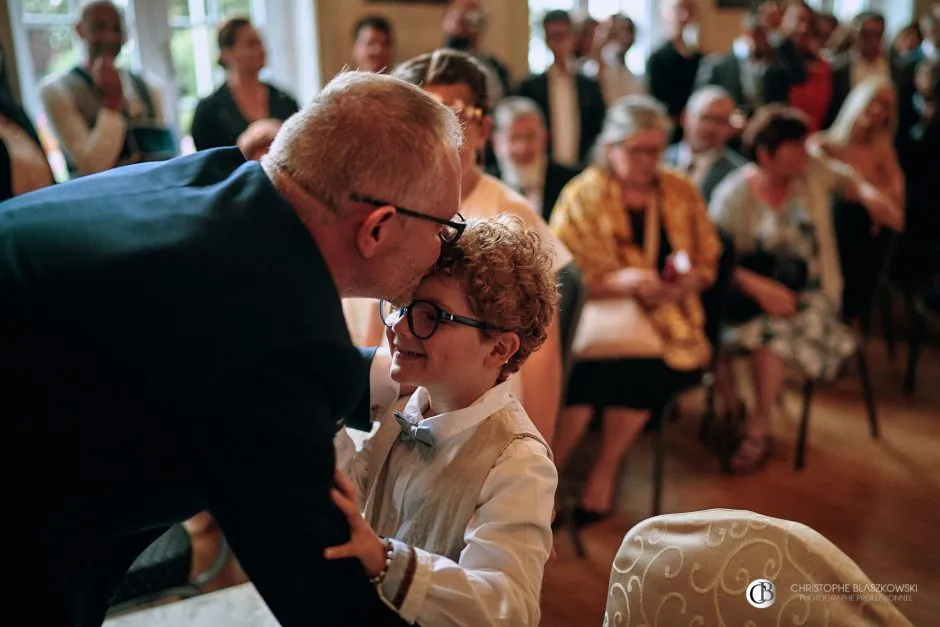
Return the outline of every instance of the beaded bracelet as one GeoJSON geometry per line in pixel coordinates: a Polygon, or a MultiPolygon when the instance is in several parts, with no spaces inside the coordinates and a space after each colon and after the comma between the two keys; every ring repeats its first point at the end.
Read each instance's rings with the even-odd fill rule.
{"type": "Polygon", "coordinates": [[[383,538],[386,546],[386,558],[384,567],[380,573],[374,577],[370,578],[371,583],[375,585],[379,585],[384,581],[388,574],[389,569],[391,565],[394,554],[394,546],[391,540],[387,538],[383,538]]]}

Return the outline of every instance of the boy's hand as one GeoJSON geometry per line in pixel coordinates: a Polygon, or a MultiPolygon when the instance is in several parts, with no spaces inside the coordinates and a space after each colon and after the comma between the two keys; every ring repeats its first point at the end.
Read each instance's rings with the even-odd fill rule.
{"type": "Polygon", "coordinates": [[[355,485],[337,468],[335,474],[336,487],[331,490],[331,497],[334,502],[345,515],[350,526],[350,541],[344,545],[326,548],[324,555],[326,559],[340,559],[354,557],[359,559],[370,578],[378,576],[385,567],[386,551],[386,544],[365,521],[358,510],[355,485]]]}

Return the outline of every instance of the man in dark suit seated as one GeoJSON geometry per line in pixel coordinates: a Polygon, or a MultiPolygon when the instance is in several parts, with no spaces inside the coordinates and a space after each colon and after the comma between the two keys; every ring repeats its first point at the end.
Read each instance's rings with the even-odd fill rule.
{"type": "MultiPolygon", "coordinates": [[[[349,525],[330,499],[335,467],[333,436],[343,416],[368,428],[368,362],[349,339],[339,297],[362,296],[404,302],[441,253],[441,240],[458,237],[463,225],[452,222],[460,202],[458,148],[461,130],[455,114],[419,89],[389,76],[349,71],[336,77],[308,107],[286,121],[262,163],[246,161],[236,147],[219,149],[160,163],[129,166],[21,196],[0,205],[0,409],[4,424],[2,482],[7,511],[31,518],[17,529],[6,592],[8,599],[40,598],[29,610],[38,625],[101,625],[112,592],[136,556],[171,525],[204,510],[211,511],[249,577],[283,626],[404,624],[380,598],[358,560],[325,561],[324,549],[349,541],[349,525]]],[[[407,571],[408,554],[390,559],[389,578],[407,571]]]]}
{"type": "Polygon", "coordinates": [[[490,174],[497,177],[528,199],[534,210],[540,212],[547,222],[558,198],[565,185],[578,174],[579,170],[562,165],[554,161],[547,153],[547,131],[542,113],[535,101],[517,96],[512,96],[501,101],[494,111],[493,141],[497,163],[488,169],[490,174]]]}
{"type": "Polygon", "coordinates": [[[732,96],[742,116],[749,118],[757,108],[765,104],[787,101],[790,79],[785,64],[769,41],[766,28],[758,14],[752,13],[745,17],[742,34],[736,39],[731,52],[709,55],[702,60],[696,79],[696,89],[711,85],[722,87],[732,96]]]}
{"type": "Polygon", "coordinates": [[[690,99],[683,117],[684,140],[668,147],[664,157],[666,164],[686,173],[699,188],[705,201],[709,202],[714,188],[730,173],[748,162],[745,158],[727,147],[727,143],[733,132],[730,120],[735,107],[734,101],[729,93],[721,87],[707,86],[695,92],[690,99]]]}
{"type": "Polygon", "coordinates": [[[518,94],[536,102],[542,111],[549,130],[548,154],[558,163],[570,167],[580,167],[588,161],[588,155],[601,129],[606,109],[603,95],[599,84],[593,79],[585,76],[576,70],[573,61],[575,41],[572,21],[568,12],[560,10],[548,11],[543,20],[545,40],[553,55],[553,64],[546,72],[530,76],[523,80],[518,89],[518,94]]]}

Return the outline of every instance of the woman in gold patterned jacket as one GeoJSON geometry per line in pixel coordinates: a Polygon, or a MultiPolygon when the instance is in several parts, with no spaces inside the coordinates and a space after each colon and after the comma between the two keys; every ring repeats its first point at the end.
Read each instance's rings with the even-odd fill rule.
{"type": "MultiPolygon", "coordinates": [[[[584,525],[604,518],[611,513],[619,460],[650,419],[653,410],[678,391],[696,384],[711,357],[700,293],[714,281],[722,246],[716,229],[710,221],[702,195],[686,177],[660,167],[672,124],[661,104],[646,96],[627,96],[609,107],[595,153],[595,163],[567,185],[552,213],[551,228],[572,253],[588,287],[590,302],[620,300],[638,303],[644,327],[653,326],[661,351],[632,354],[628,345],[621,354],[596,358],[588,354],[577,355],[553,451],[560,472],[588,425],[596,407],[603,410],[603,434],[600,451],[573,516],[575,525],[584,525]]],[[[591,324],[591,317],[584,316],[581,323],[591,324]]]]}

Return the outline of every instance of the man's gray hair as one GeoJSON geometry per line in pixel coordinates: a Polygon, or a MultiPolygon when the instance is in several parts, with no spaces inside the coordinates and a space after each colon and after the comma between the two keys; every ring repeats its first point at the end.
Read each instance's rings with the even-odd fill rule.
{"type": "Polygon", "coordinates": [[[607,167],[607,146],[624,142],[638,132],[653,129],[660,129],[668,136],[672,131],[673,125],[664,106],[656,99],[647,95],[628,95],[614,102],[608,109],[605,117],[602,131],[598,138],[594,148],[594,164],[607,167]]]}
{"type": "Polygon", "coordinates": [[[720,86],[714,85],[707,85],[695,91],[688,100],[686,107],[686,113],[689,115],[698,115],[713,103],[719,100],[726,100],[735,103],[734,98],[728,90],[720,86]]]}
{"type": "Polygon", "coordinates": [[[455,114],[419,88],[391,76],[368,72],[349,71],[338,74],[307,106],[284,122],[264,160],[265,166],[284,171],[302,188],[338,215],[349,202],[351,194],[363,195],[404,206],[420,208],[439,195],[440,177],[459,171],[459,162],[456,151],[462,140],[462,130],[455,114]]]}
{"type": "Polygon", "coordinates": [[[493,112],[494,130],[500,130],[508,128],[519,118],[529,115],[535,116],[544,128],[546,125],[544,114],[535,101],[529,98],[520,96],[511,96],[501,100],[493,112]]]}

